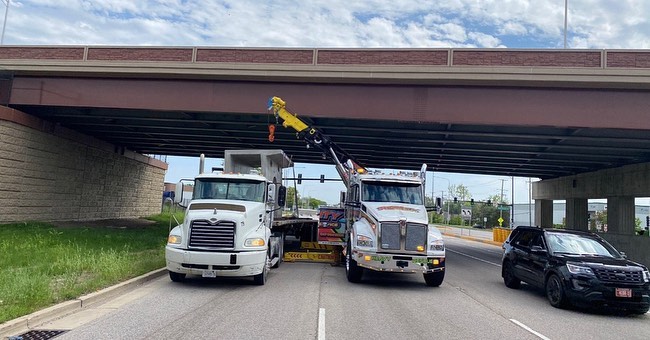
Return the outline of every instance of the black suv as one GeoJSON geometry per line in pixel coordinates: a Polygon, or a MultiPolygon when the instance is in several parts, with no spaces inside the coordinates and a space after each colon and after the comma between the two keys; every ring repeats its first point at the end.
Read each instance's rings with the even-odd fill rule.
{"type": "Polygon", "coordinates": [[[596,234],[572,230],[550,229],[531,227],[516,227],[503,245],[502,276],[507,287],[515,289],[519,288],[522,281],[545,290],[547,298],[552,306],[560,308],[573,304],[582,307],[606,307],[638,314],[646,313],[650,306],[650,274],[647,267],[629,260],[611,245],[596,234]]]}

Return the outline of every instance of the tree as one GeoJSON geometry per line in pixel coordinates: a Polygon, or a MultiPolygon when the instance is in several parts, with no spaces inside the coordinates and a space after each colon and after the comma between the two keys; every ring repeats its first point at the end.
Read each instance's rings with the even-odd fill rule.
{"type": "Polygon", "coordinates": [[[316,209],[321,206],[324,205],[326,205],[326,202],[315,198],[310,197],[309,199],[309,203],[308,204],[311,209],[316,209]]]}
{"type": "MultiPolygon", "coordinates": [[[[288,187],[286,193],[286,207],[291,208],[293,208],[295,200],[295,197],[296,191],[295,187],[288,187]]],[[[300,195],[298,193],[298,199],[300,199],[300,195]]]]}
{"type": "Polygon", "coordinates": [[[470,200],[472,196],[467,187],[462,184],[458,184],[460,185],[451,185],[449,188],[449,192],[452,197],[456,197],[457,199],[461,201],[465,201],[470,200]]]}

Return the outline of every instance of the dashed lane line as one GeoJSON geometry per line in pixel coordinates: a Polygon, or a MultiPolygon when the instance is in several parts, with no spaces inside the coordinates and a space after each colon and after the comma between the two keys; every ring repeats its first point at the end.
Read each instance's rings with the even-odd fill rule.
{"type": "Polygon", "coordinates": [[[510,319],[510,321],[534,335],[540,338],[540,339],[549,340],[551,340],[549,338],[538,332],[534,330],[522,323],[514,319],[510,319]]]}
{"type": "Polygon", "coordinates": [[[325,309],[320,307],[319,311],[318,330],[318,340],[326,340],[325,325],[325,309]]]}

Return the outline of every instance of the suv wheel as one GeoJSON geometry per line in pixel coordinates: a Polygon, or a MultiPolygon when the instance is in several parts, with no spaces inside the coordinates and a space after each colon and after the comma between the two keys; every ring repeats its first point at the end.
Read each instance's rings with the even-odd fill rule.
{"type": "Polygon", "coordinates": [[[545,289],[547,298],[550,303],[553,307],[559,308],[563,308],[567,306],[567,300],[562,283],[560,279],[555,273],[549,276],[546,282],[545,289]]]}
{"type": "Polygon", "coordinates": [[[513,266],[511,262],[506,260],[503,264],[503,273],[502,275],[504,280],[504,284],[509,288],[516,289],[520,288],[521,282],[514,274],[514,270],[513,266]]]}

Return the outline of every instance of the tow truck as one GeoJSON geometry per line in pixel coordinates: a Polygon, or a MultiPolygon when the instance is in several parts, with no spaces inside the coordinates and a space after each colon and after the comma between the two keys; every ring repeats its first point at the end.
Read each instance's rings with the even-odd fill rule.
{"type": "MultiPolygon", "coordinates": [[[[346,245],[343,249],[346,276],[349,282],[357,283],[361,281],[365,270],[410,273],[422,273],[427,286],[440,286],[444,280],[445,270],[445,248],[442,236],[438,229],[428,224],[427,208],[424,203],[426,164],[422,165],[420,171],[402,171],[387,173],[376,170],[370,170],[363,166],[351,155],[337,145],[319,129],[305,122],[287,110],[285,101],[278,97],[271,97],[268,101],[268,110],[275,116],[277,125],[281,119],[283,127],[295,129],[297,138],[306,141],[307,145],[319,149],[325,157],[332,161],[346,188],[346,193],[342,203],[345,213],[345,231],[346,245]]],[[[270,124],[269,129],[269,142],[274,140],[275,124],[270,124]]]]}

